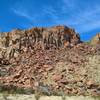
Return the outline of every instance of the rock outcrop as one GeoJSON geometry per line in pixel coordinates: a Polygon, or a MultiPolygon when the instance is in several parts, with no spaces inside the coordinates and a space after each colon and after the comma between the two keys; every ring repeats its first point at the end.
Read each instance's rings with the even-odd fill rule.
{"type": "Polygon", "coordinates": [[[0,58],[4,58],[9,59],[13,57],[18,57],[18,55],[22,52],[30,50],[34,50],[34,48],[38,46],[39,44],[41,49],[45,49],[56,48],[56,49],[61,47],[62,48],[66,48],[68,46],[74,47],[73,46],[78,44],[79,42],[80,44],[80,38],[79,34],[76,33],[74,29],[69,28],[66,26],[54,26],[56,27],[44,28],[39,28],[35,27],[31,29],[25,30],[16,29],[11,31],[12,32],[9,32],[1,34],[0,39],[0,58]]]}
{"type": "Polygon", "coordinates": [[[100,44],[100,33],[97,33],[99,34],[95,34],[97,35],[93,37],[90,43],[93,45],[95,45],[100,44]]]}

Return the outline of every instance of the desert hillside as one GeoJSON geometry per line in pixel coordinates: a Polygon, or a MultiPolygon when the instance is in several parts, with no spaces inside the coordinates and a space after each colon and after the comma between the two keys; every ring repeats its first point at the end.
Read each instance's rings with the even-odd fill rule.
{"type": "Polygon", "coordinates": [[[16,90],[17,88],[30,89],[36,93],[50,95],[62,95],[62,93],[66,95],[85,95],[100,96],[100,35],[96,35],[96,40],[94,37],[90,44],[88,43],[82,42],[78,33],[73,29],[66,26],[55,26],[53,27],[46,28],[40,27],[35,27],[31,29],[26,30],[22,30],[18,29],[6,33],[2,33],[0,37],[0,80],[1,90],[8,89],[14,89],[16,90]],[[96,45],[91,45],[94,44],[96,45]]]}

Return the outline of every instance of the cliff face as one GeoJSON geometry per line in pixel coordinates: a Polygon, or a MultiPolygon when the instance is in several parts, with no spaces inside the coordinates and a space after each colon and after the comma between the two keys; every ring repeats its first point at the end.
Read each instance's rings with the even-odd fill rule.
{"type": "Polygon", "coordinates": [[[71,47],[78,44],[79,42],[80,44],[80,36],[76,33],[74,29],[69,28],[66,26],[54,26],[56,27],[44,28],[39,28],[35,27],[31,29],[25,30],[20,30],[18,29],[10,31],[12,32],[3,33],[0,37],[0,58],[4,58],[9,59],[13,57],[17,57],[19,53],[28,51],[29,50],[33,50],[38,46],[40,46],[41,49],[45,49],[56,48],[54,49],[62,48],[66,48],[67,46],[71,46],[71,47]]]}

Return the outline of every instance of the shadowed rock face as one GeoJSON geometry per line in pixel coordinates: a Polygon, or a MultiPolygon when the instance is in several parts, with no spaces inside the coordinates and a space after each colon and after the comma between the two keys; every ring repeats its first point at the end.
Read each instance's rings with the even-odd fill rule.
{"type": "Polygon", "coordinates": [[[57,49],[58,48],[64,48],[68,46],[73,46],[78,44],[79,42],[80,44],[80,36],[76,33],[74,29],[69,28],[66,26],[56,26],[54,27],[46,28],[40,27],[42,28],[35,27],[31,29],[25,30],[16,29],[11,31],[12,32],[3,33],[0,37],[0,58],[4,58],[9,59],[13,57],[17,57],[21,51],[22,52],[27,51],[27,50],[32,49],[34,50],[34,47],[40,45],[40,48],[43,49],[48,49],[52,48],[52,47],[57,49]]]}
{"type": "Polygon", "coordinates": [[[100,44],[100,33],[99,32],[96,36],[95,35],[91,41],[92,46],[93,45],[100,44]]]}

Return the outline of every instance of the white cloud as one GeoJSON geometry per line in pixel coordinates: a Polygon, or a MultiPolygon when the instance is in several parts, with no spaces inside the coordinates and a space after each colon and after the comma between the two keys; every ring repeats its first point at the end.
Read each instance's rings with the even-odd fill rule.
{"type": "MultiPolygon", "coordinates": [[[[21,16],[31,21],[37,21],[37,22],[44,19],[49,20],[45,18],[49,18],[45,16],[49,16],[50,20],[51,19],[52,23],[59,24],[63,24],[71,26],[77,29],[77,31],[81,33],[86,32],[93,30],[97,28],[99,28],[100,24],[100,9],[99,4],[95,4],[92,6],[88,5],[88,2],[87,4],[86,0],[83,1],[79,0],[61,0],[62,2],[61,4],[56,6],[55,8],[54,5],[43,5],[42,10],[41,8],[41,12],[38,12],[34,13],[34,11],[30,12],[30,9],[26,8],[26,6],[22,6],[20,9],[21,4],[19,3],[11,9],[16,15],[21,16]],[[59,11],[57,8],[59,5],[59,11]]],[[[30,6],[32,6],[31,3],[30,6]]],[[[42,23],[37,23],[40,24],[42,23]]]]}
{"type": "MultiPolygon", "coordinates": [[[[87,6],[88,3],[83,3],[81,8],[81,5],[79,5],[81,2],[80,0],[61,0],[63,1],[63,5],[61,9],[62,13],[67,17],[65,19],[61,18],[63,19],[59,21],[58,19],[58,24],[59,22],[62,23],[67,24],[71,26],[72,26],[77,29],[77,31],[81,32],[81,33],[90,31],[100,27],[100,18],[99,20],[100,16],[100,8],[99,4],[94,4],[94,5],[90,7],[91,6],[87,6]]],[[[85,1],[82,1],[82,3],[83,2],[85,1]]]]}
{"type": "Polygon", "coordinates": [[[96,29],[100,27],[100,20],[98,21],[99,20],[95,21],[92,21],[81,25],[77,26],[78,31],[82,33],[88,32],[96,29]]]}
{"type": "Polygon", "coordinates": [[[45,6],[42,11],[44,17],[45,16],[49,16],[52,20],[52,22],[56,23],[57,20],[59,20],[59,15],[57,11],[53,6],[49,6],[47,7],[45,6]]]}
{"type": "Polygon", "coordinates": [[[12,8],[12,10],[16,15],[21,16],[30,20],[33,20],[35,18],[29,14],[26,10],[22,11],[24,10],[12,8]]]}

